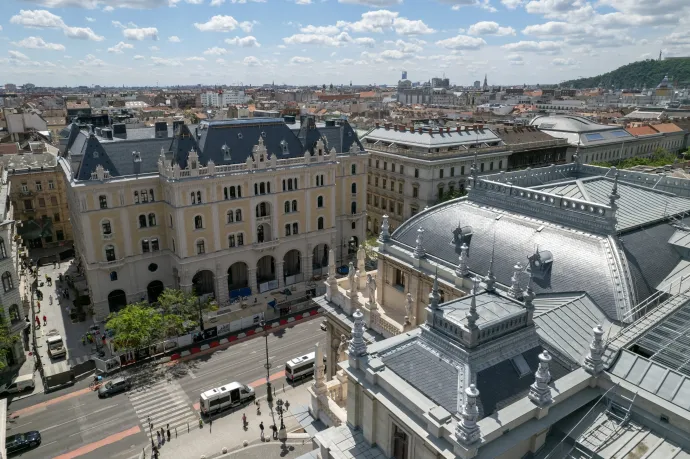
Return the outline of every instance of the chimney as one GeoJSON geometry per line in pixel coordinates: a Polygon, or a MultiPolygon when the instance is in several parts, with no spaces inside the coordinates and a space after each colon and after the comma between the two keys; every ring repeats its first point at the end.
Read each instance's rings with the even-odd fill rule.
{"type": "Polygon", "coordinates": [[[423,130],[423,128],[421,127],[418,128],[418,133],[421,134],[422,134],[423,130]]]}
{"type": "Polygon", "coordinates": [[[483,124],[480,124],[477,126],[479,130],[482,130],[483,128],[483,124]]]}
{"type": "Polygon", "coordinates": [[[457,132],[461,132],[461,126],[457,126],[457,132]]]}
{"type": "Polygon", "coordinates": [[[376,128],[379,128],[380,127],[380,123],[378,122],[375,123],[376,128]]]}

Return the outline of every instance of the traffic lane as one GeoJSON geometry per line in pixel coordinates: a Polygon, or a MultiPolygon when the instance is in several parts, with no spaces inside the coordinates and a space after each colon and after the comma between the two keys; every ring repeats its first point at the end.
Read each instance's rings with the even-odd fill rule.
{"type": "Polygon", "coordinates": [[[10,415],[15,411],[21,410],[32,406],[60,398],[70,393],[77,392],[89,387],[91,380],[89,377],[78,381],[74,384],[65,388],[47,393],[43,393],[37,394],[17,400],[14,400],[10,397],[7,398],[8,402],[8,411],[10,415]]]}
{"type": "MultiPolygon", "coordinates": [[[[239,344],[213,354],[206,359],[202,358],[192,361],[178,363],[171,367],[180,376],[179,383],[192,400],[196,400],[202,391],[234,381],[239,381],[247,384],[266,376],[265,361],[265,339],[262,335],[257,338],[239,344]]],[[[275,336],[270,333],[268,341],[269,359],[272,364],[271,373],[282,370],[288,360],[312,351],[317,341],[321,346],[325,345],[325,332],[320,330],[318,321],[311,321],[291,328],[281,335],[275,336]]]]}
{"type": "Polygon", "coordinates": [[[42,443],[40,447],[25,453],[21,457],[30,459],[52,457],[101,440],[112,434],[138,425],[138,420],[126,396],[117,396],[107,399],[99,399],[96,393],[92,392],[86,396],[71,399],[63,403],[39,408],[32,411],[23,416],[13,419],[8,424],[8,435],[33,430],[40,431],[42,438],[42,443]]]}

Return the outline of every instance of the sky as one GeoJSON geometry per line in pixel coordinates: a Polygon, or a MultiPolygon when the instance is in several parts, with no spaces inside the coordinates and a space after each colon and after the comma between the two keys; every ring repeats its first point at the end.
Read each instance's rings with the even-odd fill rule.
{"type": "Polygon", "coordinates": [[[690,0],[223,0],[0,0],[0,85],[33,83],[39,86],[106,86],[200,84],[335,84],[396,84],[405,69],[411,81],[427,81],[433,77],[449,77],[452,84],[469,85],[487,75],[489,84],[502,85],[554,83],[582,76],[594,76],[634,61],[658,57],[660,49],[668,56],[690,56],[690,0]]]}

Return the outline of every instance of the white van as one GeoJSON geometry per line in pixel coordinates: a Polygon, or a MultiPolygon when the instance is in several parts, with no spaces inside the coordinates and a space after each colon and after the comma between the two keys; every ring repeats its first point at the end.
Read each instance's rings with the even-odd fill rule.
{"type": "Polygon", "coordinates": [[[46,343],[47,341],[48,351],[50,357],[55,358],[62,357],[62,356],[66,357],[66,352],[67,354],[66,348],[62,339],[60,335],[54,335],[56,336],[51,336],[47,338],[46,343]]]}
{"type": "Polygon", "coordinates": [[[200,411],[206,415],[218,412],[226,408],[232,407],[254,399],[255,395],[254,389],[238,382],[233,382],[229,384],[203,392],[200,396],[200,411]]]}
{"type": "Polygon", "coordinates": [[[27,374],[25,375],[21,375],[16,377],[10,384],[0,388],[0,393],[20,393],[29,390],[33,390],[35,386],[34,374],[27,374]]]}

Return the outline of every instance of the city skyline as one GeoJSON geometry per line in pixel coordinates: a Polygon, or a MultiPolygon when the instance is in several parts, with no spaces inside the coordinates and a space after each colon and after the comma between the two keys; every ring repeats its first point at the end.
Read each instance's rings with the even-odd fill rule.
{"type": "Polygon", "coordinates": [[[159,86],[194,84],[263,84],[273,81],[277,84],[395,84],[405,69],[412,81],[424,81],[444,73],[453,84],[467,85],[489,73],[489,84],[545,84],[603,73],[630,62],[658,56],[659,50],[670,56],[687,54],[690,33],[682,30],[685,22],[683,12],[690,12],[690,5],[682,0],[664,0],[662,8],[646,9],[644,3],[625,0],[603,0],[597,3],[580,0],[436,0],[423,4],[400,0],[116,0],[106,3],[99,0],[8,0],[1,25],[0,37],[6,44],[6,51],[0,54],[0,82],[20,84],[29,81],[40,86],[102,85],[107,86],[159,86]]]}

